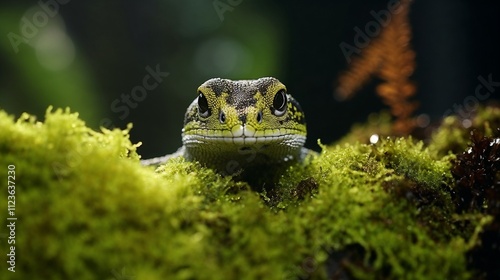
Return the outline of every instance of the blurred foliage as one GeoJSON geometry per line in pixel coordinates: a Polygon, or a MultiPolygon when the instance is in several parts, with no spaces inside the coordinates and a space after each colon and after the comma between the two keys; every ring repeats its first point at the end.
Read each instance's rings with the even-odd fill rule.
{"type": "MultiPolygon", "coordinates": [[[[386,8],[387,1],[319,1],[309,4],[302,1],[232,1],[221,14],[212,1],[184,1],[93,1],[61,3],[45,23],[33,27],[33,21],[45,21],[43,14],[50,14],[36,1],[3,1],[0,5],[0,108],[21,118],[17,121],[0,111],[0,162],[4,165],[15,162],[23,190],[19,197],[19,257],[19,271],[29,278],[116,278],[130,272],[139,279],[163,279],[166,274],[186,279],[208,268],[202,276],[217,278],[220,273],[251,278],[353,276],[357,278],[405,278],[411,270],[413,278],[466,278],[481,260],[479,240],[488,240],[480,233],[487,225],[494,238],[498,236],[487,213],[455,213],[449,196],[455,182],[449,177],[450,158],[467,148],[470,129],[475,128],[490,137],[498,126],[498,109],[479,110],[472,120],[451,116],[443,120],[441,128],[425,141],[431,142],[428,147],[411,139],[387,139],[392,125],[387,114],[371,115],[367,124],[355,126],[352,134],[345,135],[353,121],[361,121],[384,105],[374,96],[375,86],[370,83],[365,90],[373,95],[359,94],[349,104],[334,101],[335,76],[347,65],[338,43],[354,41],[353,27],[363,27],[373,19],[371,12],[386,8]],[[281,79],[301,104],[308,117],[310,147],[320,137],[327,143],[345,134],[338,144],[323,147],[322,155],[303,166],[294,166],[277,184],[278,188],[255,194],[247,184],[235,182],[192,163],[173,161],[156,172],[138,165],[139,154],[146,157],[172,152],[179,146],[184,110],[196,96],[196,87],[210,77],[250,79],[270,75],[281,79]],[[126,100],[156,65],[169,76],[146,93],[147,98],[129,105],[126,100]],[[42,119],[48,105],[79,111],[79,116],[68,111],[48,112],[43,123],[22,112],[28,111],[42,119]],[[29,28],[33,36],[18,45],[19,36],[29,28]],[[129,106],[129,113],[121,114],[113,104],[129,106]],[[108,119],[109,129],[96,131],[108,119]],[[128,122],[134,124],[130,142],[128,122]],[[144,142],[139,153],[133,143],[144,142]],[[470,248],[478,254],[465,254],[470,248]]],[[[417,16],[414,37],[418,66],[415,79],[425,89],[416,96],[423,108],[432,108],[439,119],[446,110],[465,103],[464,96],[474,96],[478,75],[491,76],[497,82],[498,48],[490,26],[499,26],[495,8],[470,2],[415,1],[414,11],[417,16]],[[437,16],[429,12],[428,6],[436,7],[437,16]]]]}
{"type": "Polygon", "coordinates": [[[34,13],[42,11],[39,7],[35,6],[25,11],[15,8],[0,10],[0,33],[6,35],[0,42],[0,55],[5,63],[1,66],[5,72],[0,79],[0,107],[8,108],[17,113],[28,111],[40,114],[45,106],[51,105],[62,107],[69,107],[82,112],[83,117],[91,123],[96,123],[98,115],[102,114],[102,106],[99,102],[95,82],[89,75],[89,70],[84,59],[78,56],[74,56],[75,47],[66,35],[64,24],[59,16],[52,17],[41,29],[34,25],[26,28],[33,37],[27,39],[22,36],[21,27],[30,25],[24,21],[20,22],[20,18],[34,18],[34,13]]]}
{"type": "MultiPolygon", "coordinates": [[[[477,244],[477,233],[491,221],[487,214],[472,216],[468,212],[453,217],[454,206],[451,202],[449,189],[452,185],[449,159],[424,148],[421,142],[400,138],[383,140],[375,145],[353,144],[324,146],[322,153],[303,164],[294,164],[264,192],[256,193],[247,183],[235,181],[181,158],[173,159],[157,169],[141,166],[136,145],[129,141],[130,127],[123,131],[118,129],[97,132],[85,126],[74,112],[48,109],[44,123],[25,113],[17,120],[0,110],[0,142],[0,166],[15,165],[16,179],[16,273],[1,270],[2,279],[119,279],[126,276],[135,279],[329,279],[342,274],[345,279],[467,279],[471,273],[466,264],[466,251],[477,244]],[[455,227],[456,220],[468,220],[468,224],[460,228],[455,227]]],[[[0,196],[0,204],[7,205],[6,196],[0,196]]],[[[6,220],[7,211],[1,211],[0,218],[6,220]]]]}
{"type": "MultiPolygon", "coordinates": [[[[124,127],[131,122],[135,123],[137,128],[136,138],[144,140],[147,149],[166,153],[180,145],[180,132],[185,108],[196,96],[196,87],[208,78],[221,77],[236,79],[247,79],[265,76],[282,76],[286,35],[283,14],[268,4],[265,10],[251,2],[245,3],[244,10],[237,5],[225,10],[217,10],[211,1],[150,1],[143,3],[112,1],[93,5],[70,1],[65,4],[44,8],[37,2],[5,4],[0,13],[0,31],[6,35],[0,42],[0,56],[4,62],[0,70],[6,72],[0,79],[0,106],[17,115],[27,111],[41,117],[47,106],[68,107],[79,112],[90,127],[124,127]],[[161,72],[169,72],[170,76],[148,92],[145,98],[129,106],[128,114],[123,114],[117,108],[126,104],[124,96],[130,96],[135,87],[143,84],[143,78],[149,73],[145,70],[148,66],[154,69],[157,64],[161,72]],[[154,131],[160,131],[160,137],[146,137],[159,134],[154,131]]],[[[46,1],[53,4],[57,1],[46,1]]]]}

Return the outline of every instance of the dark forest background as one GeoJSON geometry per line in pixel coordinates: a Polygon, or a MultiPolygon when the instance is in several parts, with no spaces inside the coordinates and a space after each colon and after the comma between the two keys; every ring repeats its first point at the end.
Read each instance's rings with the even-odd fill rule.
{"type": "MultiPolygon", "coordinates": [[[[185,109],[195,97],[197,86],[209,78],[252,79],[264,76],[275,76],[287,85],[288,90],[301,104],[306,114],[309,132],[308,146],[317,149],[316,142],[319,137],[323,143],[332,142],[348,132],[353,124],[365,121],[370,113],[387,108],[375,94],[376,78],[350,100],[342,102],[335,99],[334,92],[338,75],[350,66],[339,45],[343,42],[354,46],[357,27],[363,30],[368,23],[375,20],[373,14],[386,9],[390,0],[317,1],[209,0],[160,1],[156,0],[137,1],[53,0],[40,2],[58,4],[56,13],[46,12],[37,1],[3,1],[0,5],[0,107],[17,117],[24,111],[42,118],[48,106],[69,107],[96,130],[101,126],[125,128],[127,123],[133,123],[132,142],[144,142],[139,151],[145,158],[173,152],[181,145],[180,137],[185,109]],[[134,88],[142,85],[148,67],[170,73],[133,106],[125,105],[121,95],[130,95],[134,88]],[[31,38],[23,37],[23,30],[28,32],[31,38]]],[[[436,123],[449,110],[475,94],[479,76],[500,82],[499,60],[500,40],[500,4],[496,1],[450,0],[415,0],[410,15],[417,68],[412,78],[419,87],[414,99],[420,102],[417,114],[426,114],[436,123]]],[[[494,102],[500,95],[499,87],[482,103],[494,102]]]]}

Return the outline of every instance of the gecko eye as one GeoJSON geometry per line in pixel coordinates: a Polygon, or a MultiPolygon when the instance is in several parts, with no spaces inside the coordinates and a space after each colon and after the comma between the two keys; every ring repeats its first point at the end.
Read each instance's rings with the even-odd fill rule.
{"type": "Polygon", "coordinates": [[[208,107],[208,102],[205,96],[202,92],[199,92],[198,101],[198,111],[200,116],[205,118],[209,116],[210,114],[209,105],[208,107]]]}
{"type": "Polygon", "coordinates": [[[287,99],[285,90],[281,89],[283,90],[279,90],[274,97],[272,110],[274,115],[279,116],[281,116],[285,114],[287,106],[287,99]]]}

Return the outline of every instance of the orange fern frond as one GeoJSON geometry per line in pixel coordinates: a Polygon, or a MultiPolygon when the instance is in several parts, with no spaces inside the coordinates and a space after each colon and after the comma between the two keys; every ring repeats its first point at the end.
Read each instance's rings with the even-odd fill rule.
{"type": "Polygon", "coordinates": [[[371,46],[363,50],[363,55],[354,59],[348,71],[345,71],[338,79],[338,85],[335,92],[337,99],[344,100],[351,97],[368,82],[373,74],[377,72],[382,62],[382,57],[380,44],[380,40],[371,41],[371,46]]]}
{"type": "Polygon", "coordinates": [[[416,85],[410,80],[415,68],[415,54],[410,45],[412,35],[409,20],[409,7],[412,0],[402,0],[399,12],[392,15],[391,20],[381,32],[378,37],[373,39],[371,43],[365,48],[360,56],[354,59],[349,70],[342,74],[338,79],[338,86],[336,90],[337,97],[341,99],[350,97],[366,83],[372,76],[376,76],[384,80],[376,89],[377,93],[382,99],[384,103],[390,107],[392,115],[396,118],[393,127],[393,133],[397,135],[405,135],[410,133],[415,127],[415,122],[412,115],[418,105],[414,102],[408,99],[416,93],[416,85]]]}

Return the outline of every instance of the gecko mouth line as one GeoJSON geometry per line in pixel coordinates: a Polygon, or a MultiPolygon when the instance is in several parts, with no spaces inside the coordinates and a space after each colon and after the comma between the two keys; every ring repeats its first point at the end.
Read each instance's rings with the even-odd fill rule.
{"type": "Polygon", "coordinates": [[[306,138],[302,136],[298,136],[295,134],[285,134],[287,135],[280,134],[282,135],[253,137],[245,136],[236,137],[216,136],[193,135],[185,136],[183,140],[187,144],[193,143],[208,142],[226,143],[230,144],[245,145],[250,145],[264,143],[283,142],[283,141],[287,142],[291,140],[298,143],[304,143],[306,138]]]}

